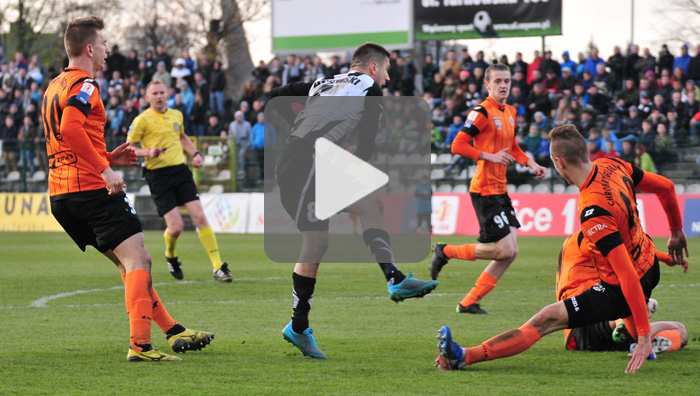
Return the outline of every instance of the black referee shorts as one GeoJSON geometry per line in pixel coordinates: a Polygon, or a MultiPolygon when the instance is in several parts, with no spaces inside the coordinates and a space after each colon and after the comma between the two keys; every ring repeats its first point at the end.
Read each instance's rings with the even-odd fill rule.
{"type": "Polygon", "coordinates": [[[131,236],[142,232],[142,227],[134,209],[124,192],[109,195],[106,189],[95,190],[70,194],[69,198],[62,199],[50,202],[52,214],[81,250],[85,251],[87,245],[92,245],[102,253],[115,248],[131,236]]]}
{"type": "Polygon", "coordinates": [[[483,196],[477,193],[470,193],[472,202],[480,227],[480,233],[478,239],[479,243],[486,243],[497,242],[510,234],[510,227],[520,228],[520,224],[516,217],[515,212],[508,194],[483,196]]]}
{"type": "MultiPolygon", "coordinates": [[[[574,328],[581,327],[600,322],[614,320],[629,317],[631,312],[620,286],[611,285],[601,281],[602,282],[594,286],[577,296],[566,299],[564,301],[569,317],[569,328],[574,328]]],[[[641,285],[647,302],[654,288],[659,283],[660,273],[658,259],[655,257],[655,263],[640,280],[641,285]]]]}
{"type": "Polygon", "coordinates": [[[172,209],[192,201],[199,199],[198,191],[191,172],[187,165],[181,164],[147,171],[146,175],[146,179],[159,216],[163,216],[172,209]]]}

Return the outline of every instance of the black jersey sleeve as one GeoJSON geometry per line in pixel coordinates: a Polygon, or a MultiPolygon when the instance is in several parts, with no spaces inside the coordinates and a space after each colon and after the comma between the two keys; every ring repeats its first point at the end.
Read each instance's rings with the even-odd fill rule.
{"type": "Polygon", "coordinates": [[[313,83],[311,82],[299,82],[295,83],[287,84],[287,85],[272,89],[270,92],[270,98],[273,98],[277,96],[308,96],[308,95],[313,83]]]}

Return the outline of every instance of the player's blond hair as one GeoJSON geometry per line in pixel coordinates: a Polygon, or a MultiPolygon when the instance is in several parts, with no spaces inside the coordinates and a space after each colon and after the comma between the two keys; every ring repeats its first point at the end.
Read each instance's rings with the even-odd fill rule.
{"type": "Polygon", "coordinates": [[[492,73],[492,72],[499,71],[506,71],[510,73],[510,69],[507,65],[500,63],[495,63],[486,68],[485,73],[485,81],[491,82],[490,77],[492,73]]]}
{"type": "Polygon", "coordinates": [[[574,165],[582,164],[590,162],[588,148],[585,140],[581,134],[574,125],[567,124],[554,128],[549,134],[551,156],[554,158],[558,157],[563,159],[568,163],[574,165]]]}
{"type": "Polygon", "coordinates": [[[86,45],[91,44],[96,44],[97,36],[97,32],[104,29],[104,22],[102,18],[93,15],[89,17],[76,19],[70,21],[64,35],[64,44],[68,58],[81,56],[86,45]]]}

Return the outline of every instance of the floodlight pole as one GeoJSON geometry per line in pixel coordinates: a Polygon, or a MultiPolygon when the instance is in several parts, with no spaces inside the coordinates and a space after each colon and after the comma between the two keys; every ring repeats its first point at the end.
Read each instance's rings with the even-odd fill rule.
{"type": "Polygon", "coordinates": [[[634,43],[634,10],[635,0],[631,0],[631,38],[630,45],[633,45],[634,43]]]}

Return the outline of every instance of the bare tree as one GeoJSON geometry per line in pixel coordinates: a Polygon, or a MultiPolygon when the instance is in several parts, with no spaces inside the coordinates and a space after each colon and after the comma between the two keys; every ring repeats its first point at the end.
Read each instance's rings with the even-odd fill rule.
{"type": "Polygon", "coordinates": [[[700,24],[697,23],[700,18],[700,0],[669,0],[660,3],[655,11],[662,21],[654,24],[662,28],[662,33],[661,42],[671,41],[686,42],[700,42],[700,24]]]}
{"type": "Polygon", "coordinates": [[[175,2],[185,14],[193,17],[197,20],[192,26],[193,31],[200,37],[205,38],[203,46],[205,56],[211,61],[219,57],[227,67],[227,93],[235,98],[240,95],[240,91],[245,81],[250,78],[254,66],[250,55],[248,43],[243,26],[245,22],[268,16],[264,12],[270,0],[175,0],[175,2]]]}

